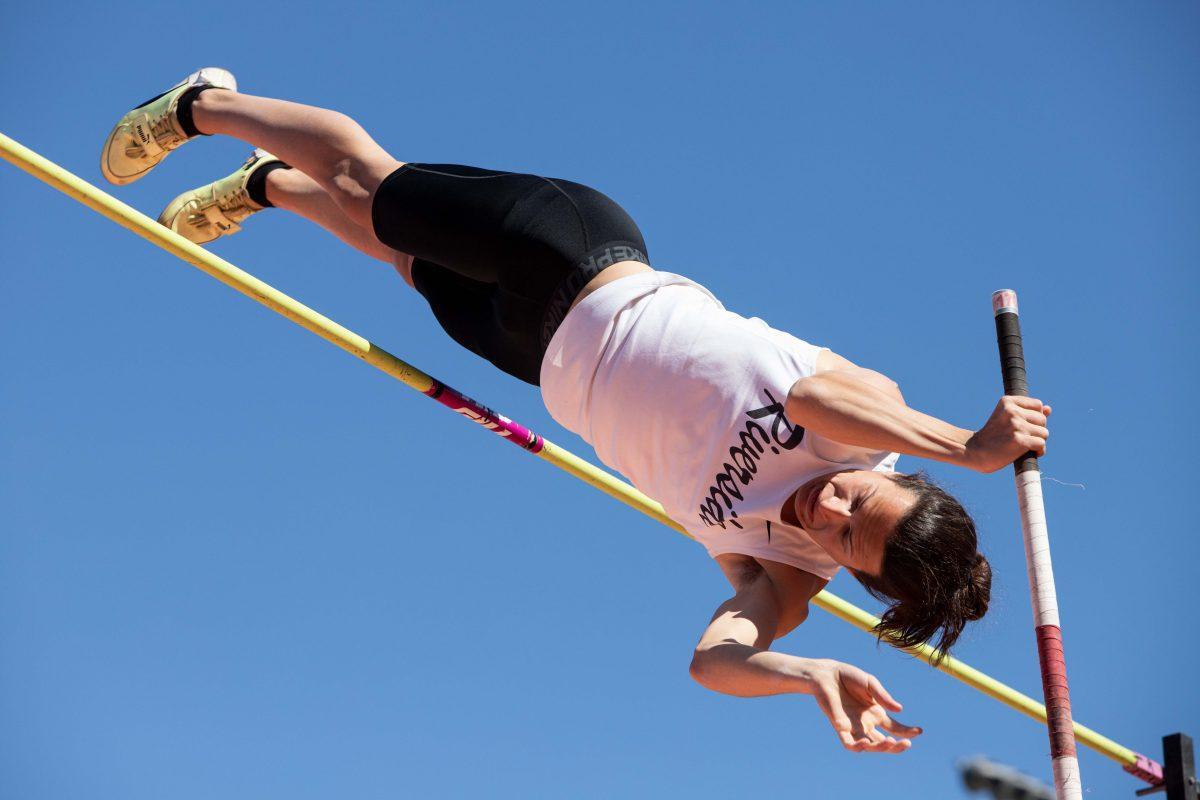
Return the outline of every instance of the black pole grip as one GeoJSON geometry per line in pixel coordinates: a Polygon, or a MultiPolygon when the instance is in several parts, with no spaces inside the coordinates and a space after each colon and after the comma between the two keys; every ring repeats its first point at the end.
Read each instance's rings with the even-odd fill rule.
{"type": "MultiPolygon", "coordinates": [[[[1005,395],[1020,396],[1029,396],[1028,382],[1023,349],[1016,291],[1006,289],[993,292],[992,301],[1001,368],[1005,395]]],[[[1037,457],[1031,450],[1014,461],[1014,469],[1017,473],[1038,469],[1037,457]]]]}

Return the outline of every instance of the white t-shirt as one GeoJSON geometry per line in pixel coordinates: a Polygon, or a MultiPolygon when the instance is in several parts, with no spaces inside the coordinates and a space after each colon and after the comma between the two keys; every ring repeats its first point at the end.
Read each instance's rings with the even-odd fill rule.
{"type": "Polygon", "coordinates": [[[789,564],[823,578],[831,579],[839,566],[802,529],[781,523],[780,508],[799,485],[818,475],[848,468],[892,471],[898,455],[847,446],[810,434],[786,420],[783,403],[796,380],[813,374],[820,348],[772,328],[761,320],[730,313],[707,289],[679,275],[657,271],[626,276],[594,291],[572,310],[554,335],[541,366],[541,389],[545,404],[555,420],[590,443],[604,463],[624,474],[638,489],[661,503],[668,514],[705,546],[710,554],[738,553],[789,564]]]}

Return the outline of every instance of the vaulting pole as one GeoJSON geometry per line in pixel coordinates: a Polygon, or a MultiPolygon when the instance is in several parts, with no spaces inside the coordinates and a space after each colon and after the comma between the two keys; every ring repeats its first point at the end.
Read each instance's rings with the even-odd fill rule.
{"type": "MultiPolygon", "coordinates": [[[[453,389],[333,321],[170,230],[0,132],[0,156],[22,170],[276,312],[456,412],[492,431],[640,512],[687,536],[686,531],[667,516],[660,505],[628,484],[453,389]]],[[[1047,722],[1046,707],[1034,699],[950,656],[937,663],[938,670],[1038,721],[1047,722]]],[[[1153,785],[1162,783],[1162,768],[1158,763],[1076,722],[1074,728],[1077,740],[1119,764],[1131,774],[1153,785]]],[[[825,590],[816,595],[813,604],[868,633],[873,633],[879,618],[825,590]]],[[[906,651],[931,661],[936,651],[924,643],[906,651]]]]}
{"type": "MultiPolygon", "coordinates": [[[[1076,751],[1058,607],[1049,547],[1049,537],[1043,501],[1040,473],[1036,456],[1029,451],[1013,463],[1020,513],[1045,703],[1048,713],[1047,726],[1050,740],[1055,789],[1058,800],[1082,800],[1082,788],[1076,751]]],[[[992,301],[1005,395],[1029,396],[1019,319],[1017,296],[1011,289],[993,292],[992,301]]]]}

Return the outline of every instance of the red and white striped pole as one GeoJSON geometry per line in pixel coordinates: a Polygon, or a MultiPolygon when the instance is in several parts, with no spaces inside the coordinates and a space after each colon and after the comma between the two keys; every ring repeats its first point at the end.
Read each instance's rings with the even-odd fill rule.
{"type": "MultiPolygon", "coordinates": [[[[1083,800],[1073,727],[1058,608],[1049,547],[1049,539],[1042,494],[1040,473],[1036,456],[1031,451],[1017,459],[1014,466],[1044,695],[1057,800],[1083,800]]],[[[992,299],[1005,395],[1029,396],[1019,321],[1017,295],[1012,289],[993,292],[992,299]]]]}

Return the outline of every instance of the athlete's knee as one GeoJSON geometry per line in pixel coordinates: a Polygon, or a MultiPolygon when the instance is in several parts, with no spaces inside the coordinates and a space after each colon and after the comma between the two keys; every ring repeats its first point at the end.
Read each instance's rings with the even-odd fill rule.
{"type": "Polygon", "coordinates": [[[349,115],[337,111],[322,109],[320,127],[323,131],[326,150],[324,161],[325,174],[318,178],[328,186],[336,201],[349,208],[354,215],[369,218],[369,204],[375,190],[385,177],[402,164],[380,147],[361,125],[349,115]]]}
{"type": "Polygon", "coordinates": [[[375,150],[345,151],[328,163],[327,170],[321,181],[332,198],[355,223],[369,230],[373,230],[372,210],[375,193],[386,177],[403,165],[401,161],[396,160],[376,146],[375,150]]]}
{"type": "Polygon", "coordinates": [[[320,126],[324,132],[328,143],[349,156],[373,146],[377,147],[373,140],[363,127],[352,117],[342,112],[330,109],[320,109],[319,114],[321,115],[320,126]]]}

